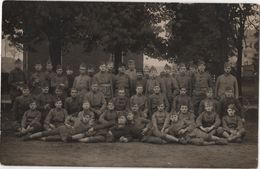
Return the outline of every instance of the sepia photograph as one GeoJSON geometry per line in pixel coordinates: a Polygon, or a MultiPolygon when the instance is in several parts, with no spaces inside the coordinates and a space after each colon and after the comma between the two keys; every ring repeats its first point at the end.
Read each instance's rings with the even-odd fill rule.
{"type": "Polygon", "coordinates": [[[260,5],[255,3],[218,3],[144,2],[33,1],[19,1],[7,0],[2,2],[1,77],[0,166],[49,166],[92,167],[145,167],[168,168],[258,168],[258,132],[259,60],[259,37],[260,5]]]}

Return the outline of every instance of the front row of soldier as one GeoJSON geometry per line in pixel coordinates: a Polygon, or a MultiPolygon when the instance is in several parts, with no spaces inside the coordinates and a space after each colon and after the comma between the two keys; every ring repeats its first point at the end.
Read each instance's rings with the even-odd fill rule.
{"type": "Polygon", "coordinates": [[[226,97],[221,100],[219,105],[212,97],[212,89],[209,88],[206,93],[207,98],[201,101],[198,112],[194,113],[193,107],[190,99],[184,87],[180,89],[180,94],[174,98],[172,103],[168,102],[165,96],[161,93],[159,84],[153,87],[154,92],[147,100],[143,94],[143,90],[142,86],[136,86],[136,94],[129,99],[125,95],[125,90],[120,88],[117,96],[108,101],[107,104],[103,93],[98,90],[98,83],[93,82],[91,86],[91,91],[85,94],[84,97],[77,97],[78,93],[76,89],[71,88],[71,96],[63,100],[57,87],[55,91],[55,98],[48,93],[48,85],[45,86],[41,95],[35,99],[30,98],[30,92],[28,88],[23,88],[23,95],[18,97],[14,103],[16,118],[17,122],[21,121],[21,124],[16,135],[21,136],[23,140],[40,139],[45,141],[54,140],[88,142],[112,142],[116,141],[123,142],[139,141],[143,142],[160,144],[169,143],[194,144],[197,145],[226,144],[229,142],[241,142],[245,134],[243,123],[244,116],[236,106],[236,100],[232,94],[233,92],[231,88],[227,88],[225,93],[226,97]],[[30,110],[21,110],[19,107],[19,98],[29,105],[30,110]]]}

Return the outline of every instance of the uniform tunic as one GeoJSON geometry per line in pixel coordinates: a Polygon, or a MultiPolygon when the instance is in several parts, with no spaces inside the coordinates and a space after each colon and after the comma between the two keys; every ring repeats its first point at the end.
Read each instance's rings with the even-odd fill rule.
{"type": "Polygon", "coordinates": [[[113,85],[112,81],[112,77],[106,72],[102,73],[104,72],[98,72],[94,77],[94,81],[98,82],[100,91],[104,94],[106,99],[111,99],[113,96],[113,92],[112,85],[113,85]]]}
{"type": "Polygon", "coordinates": [[[51,80],[54,78],[55,74],[53,71],[47,71],[47,69],[44,73],[46,83],[47,82],[49,86],[50,89],[51,85],[51,80]]]}
{"type": "Polygon", "coordinates": [[[165,111],[169,112],[170,110],[169,103],[166,96],[164,95],[166,94],[160,93],[158,94],[152,94],[149,98],[148,103],[149,109],[149,113],[150,117],[152,116],[155,111],[157,111],[157,106],[161,103],[163,103],[165,107],[165,111]]]}
{"type": "Polygon", "coordinates": [[[53,108],[53,110],[52,108],[46,117],[45,121],[44,122],[44,127],[45,129],[49,129],[50,127],[49,125],[51,124],[55,126],[56,128],[63,125],[65,121],[66,117],[67,119],[68,114],[66,110],[62,108],[61,109],[53,108]]]}
{"type": "Polygon", "coordinates": [[[29,86],[32,88],[31,93],[32,95],[37,97],[40,93],[41,95],[42,89],[43,82],[44,84],[46,81],[44,72],[40,71],[41,72],[36,71],[36,72],[32,74],[29,80],[29,86]]]}
{"type": "Polygon", "coordinates": [[[51,109],[52,108],[54,107],[54,103],[55,99],[54,98],[51,94],[47,93],[48,94],[42,93],[36,98],[37,105],[37,109],[41,112],[43,121],[51,109]],[[47,108],[44,107],[48,104],[50,106],[47,108]]]}
{"type": "Polygon", "coordinates": [[[127,124],[130,126],[130,130],[131,136],[135,139],[141,139],[143,137],[142,133],[143,129],[147,127],[148,124],[149,126],[150,120],[140,117],[135,118],[132,122],[129,123],[131,124],[127,124]]]}
{"type": "Polygon", "coordinates": [[[118,97],[114,97],[112,100],[114,104],[115,108],[115,111],[118,111],[126,113],[126,112],[129,108],[129,101],[128,97],[124,96],[116,96],[118,97]]]}
{"type": "Polygon", "coordinates": [[[205,98],[207,99],[203,99],[200,103],[198,111],[198,114],[201,114],[205,109],[205,102],[208,102],[209,101],[213,103],[214,111],[219,114],[221,110],[220,103],[220,102],[215,99],[211,98],[205,98]]]}
{"type": "Polygon", "coordinates": [[[148,100],[146,96],[137,94],[133,96],[130,98],[130,107],[131,107],[136,104],[138,105],[139,109],[143,115],[146,114],[147,116],[148,110],[148,100]]]}
{"type": "Polygon", "coordinates": [[[57,75],[56,73],[51,82],[51,86],[52,88],[56,88],[56,87],[61,85],[61,84],[65,85],[61,87],[65,90],[68,89],[68,80],[66,76],[64,75],[57,75]]]}
{"type": "Polygon", "coordinates": [[[161,129],[164,128],[168,127],[170,121],[169,116],[169,114],[165,111],[161,111],[163,112],[156,111],[152,116],[152,121],[153,135],[157,137],[160,137],[161,138],[165,136],[165,134],[161,132],[161,129]]]}
{"type": "Polygon", "coordinates": [[[244,131],[243,124],[243,123],[240,117],[236,115],[232,116],[229,116],[227,115],[222,118],[222,123],[223,129],[229,133],[230,133],[230,131],[231,129],[240,131],[244,131]]]}
{"type": "Polygon", "coordinates": [[[27,111],[29,109],[29,105],[33,100],[32,96],[31,95],[27,96],[22,95],[15,98],[14,103],[12,109],[13,114],[14,118],[17,122],[21,122],[22,117],[25,111],[27,111]]]}
{"type": "Polygon", "coordinates": [[[195,124],[190,122],[191,121],[186,121],[185,119],[181,119],[179,118],[177,122],[171,122],[171,123],[168,129],[168,134],[169,134],[178,138],[184,137],[189,133],[195,128],[195,124]],[[178,132],[182,129],[186,129],[184,128],[188,128],[187,132],[183,134],[181,134],[178,132]]]}
{"type": "Polygon", "coordinates": [[[78,113],[78,117],[81,119],[83,119],[84,116],[89,115],[92,120],[96,119],[95,118],[95,115],[93,111],[89,110],[83,110],[78,113]]]}
{"type": "Polygon", "coordinates": [[[103,93],[98,91],[94,93],[95,92],[91,91],[89,92],[84,96],[84,100],[88,100],[90,102],[91,108],[95,112],[96,116],[97,120],[98,119],[100,114],[97,114],[96,111],[100,111],[101,113],[105,110],[106,106],[106,102],[105,97],[103,93]]]}
{"type": "Polygon", "coordinates": [[[87,75],[80,75],[76,77],[75,77],[73,85],[73,88],[76,88],[79,93],[80,97],[82,97],[83,98],[85,94],[89,91],[90,91],[90,85],[91,81],[89,80],[91,80],[89,76],[87,75]]]}
{"type": "Polygon", "coordinates": [[[216,127],[219,127],[221,122],[219,116],[216,112],[204,112],[206,111],[202,112],[196,120],[196,122],[197,126],[210,127],[213,125],[216,127]]]}
{"type": "Polygon", "coordinates": [[[65,99],[64,107],[67,111],[69,115],[77,115],[80,111],[82,108],[82,100],[78,97],[72,98],[74,97],[69,97],[65,99]]]}
{"type": "Polygon", "coordinates": [[[230,87],[234,92],[234,97],[237,98],[238,98],[239,94],[238,89],[238,83],[236,77],[235,77],[232,75],[231,74],[227,75],[228,74],[223,74],[221,75],[217,78],[216,85],[215,93],[217,97],[221,98],[225,97],[225,91],[227,87],[230,87]]]}
{"type": "Polygon", "coordinates": [[[191,78],[188,74],[184,73],[186,74],[178,74],[176,77],[177,82],[180,89],[182,88],[186,88],[187,92],[187,93],[190,97],[192,93],[191,88],[192,88],[191,85],[191,78]]]}
{"type": "Polygon", "coordinates": [[[40,119],[41,121],[41,113],[37,110],[29,110],[31,109],[27,110],[24,114],[22,119],[21,126],[22,128],[26,128],[28,126],[35,127],[33,128],[39,129],[41,126],[40,119]]]}
{"type": "Polygon", "coordinates": [[[193,107],[192,98],[191,100],[190,96],[186,95],[179,95],[175,97],[173,101],[172,108],[172,112],[175,112],[173,111],[178,112],[180,109],[181,105],[186,105],[188,106],[188,110],[192,112],[194,112],[193,107]]]}
{"type": "Polygon", "coordinates": [[[222,116],[227,115],[227,109],[230,104],[234,104],[235,106],[238,110],[237,115],[238,115],[242,118],[245,118],[245,114],[244,109],[241,104],[239,100],[233,97],[229,98],[225,98],[227,97],[223,98],[220,101],[220,105],[221,109],[220,113],[220,117],[224,117],[222,116]]]}
{"type": "Polygon", "coordinates": [[[164,82],[164,81],[159,78],[149,78],[146,83],[146,93],[145,91],[146,96],[149,96],[153,94],[154,92],[153,90],[155,86],[160,86],[161,91],[162,93],[166,93],[166,88],[164,82]]]}
{"type": "Polygon", "coordinates": [[[130,127],[126,125],[127,126],[121,127],[116,126],[110,129],[110,131],[111,131],[113,135],[113,139],[111,140],[115,141],[118,141],[122,136],[128,139],[128,141],[131,141],[132,139],[131,134],[130,127]]]}
{"type": "Polygon", "coordinates": [[[130,96],[134,95],[135,91],[136,81],[137,78],[136,69],[132,70],[128,69],[125,73],[129,76],[130,82],[130,96]]]}
{"type": "Polygon", "coordinates": [[[120,73],[116,75],[114,79],[114,85],[115,95],[119,94],[118,93],[118,89],[122,88],[125,89],[126,96],[131,96],[129,95],[130,85],[130,79],[128,75],[126,74],[122,74],[120,73]]]}
{"type": "Polygon", "coordinates": [[[102,124],[112,122],[110,123],[116,124],[117,118],[118,118],[117,114],[115,110],[105,110],[102,114],[99,119],[99,122],[102,123],[102,124]]]}
{"type": "Polygon", "coordinates": [[[183,113],[180,112],[179,115],[179,119],[185,121],[189,123],[195,123],[195,115],[192,113],[191,112],[183,113]]]}
{"type": "Polygon", "coordinates": [[[21,95],[21,91],[17,89],[17,87],[21,87],[24,84],[26,84],[26,78],[25,73],[20,69],[16,68],[12,70],[9,74],[8,81],[9,86],[10,84],[10,96],[12,101],[14,101],[14,100],[17,96],[21,95]]]}

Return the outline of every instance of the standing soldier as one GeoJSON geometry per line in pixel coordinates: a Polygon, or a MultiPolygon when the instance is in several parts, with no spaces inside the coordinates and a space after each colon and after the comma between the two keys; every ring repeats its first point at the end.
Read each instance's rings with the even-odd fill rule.
{"type": "Polygon", "coordinates": [[[78,93],[76,89],[74,88],[72,88],[70,93],[70,97],[68,97],[65,99],[64,108],[67,110],[68,114],[68,115],[77,116],[79,115],[77,114],[81,111],[82,105],[82,100],[78,95],[78,93]]]}
{"type": "Polygon", "coordinates": [[[137,86],[142,86],[143,87],[143,91],[145,91],[146,84],[146,80],[143,76],[142,70],[137,70],[136,74],[137,72],[137,77],[136,82],[134,87],[135,87],[136,90],[137,86]]]}
{"type": "Polygon", "coordinates": [[[25,73],[21,70],[22,63],[20,59],[17,59],[15,62],[15,68],[11,71],[9,75],[8,82],[10,86],[10,96],[13,104],[14,101],[16,97],[21,95],[21,92],[22,86],[26,84],[26,78],[25,73]]]}
{"type": "Polygon", "coordinates": [[[89,84],[90,87],[94,79],[95,67],[92,65],[91,64],[88,68],[87,73],[90,79],[89,84]]]}
{"type": "Polygon", "coordinates": [[[94,77],[94,81],[96,81],[99,85],[100,91],[105,95],[106,101],[108,101],[113,97],[112,92],[113,94],[112,83],[112,77],[108,74],[110,73],[106,72],[106,66],[105,64],[101,64],[99,68],[100,70],[101,71],[97,73],[94,77]]]}
{"type": "Polygon", "coordinates": [[[205,62],[203,61],[199,61],[198,66],[198,72],[196,73],[195,74],[192,80],[193,90],[193,101],[195,114],[197,113],[200,101],[204,99],[206,96],[205,94],[208,88],[212,87],[212,82],[211,77],[209,73],[205,72],[205,62]]]}
{"type": "Polygon", "coordinates": [[[32,96],[37,97],[42,91],[42,84],[45,83],[45,75],[43,71],[42,70],[42,64],[38,62],[34,65],[35,71],[31,76],[29,80],[29,85],[31,89],[31,92],[32,96]]]}
{"type": "Polygon", "coordinates": [[[134,95],[135,91],[135,85],[137,77],[137,75],[135,65],[135,61],[133,60],[128,60],[128,68],[130,69],[126,70],[126,74],[129,76],[130,80],[130,96],[134,95]]]}
{"type": "Polygon", "coordinates": [[[234,97],[237,98],[238,98],[239,94],[238,89],[238,83],[236,77],[231,74],[231,64],[227,62],[227,63],[224,64],[224,74],[220,75],[217,79],[216,83],[215,92],[217,98],[221,99],[225,97],[225,90],[228,86],[229,87],[234,91],[234,97]]]}
{"type": "Polygon", "coordinates": [[[66,68],[66,74],[68,81],[68,88],[67,92],[70,93],[70,89],[72,88],[74,80],[74,73],[72,67],[69,65],[67,65],[66,68]]]}
{"type": "Polygon", "coordinates": [[[56,73],[54,77],[51,82],[51,86],[54,90],[57,86],[60,86],[63,90],[65,93],[66,89],[68,89],[68,80],[66,76],[64,75],[63,74],[63,70],[61,65],[57,65],[56,72],[56,73]]]}
{"type": "Polygon", "coordinates": [[[192,95],[191,86],[191,78],[188,73],[186,67],[184,63],[180,63],[179,68],[179,73],[180,74],[176,75],[176,78],[179,88],[185,88],[187,90],[187,94],[190,96],[192,95]]]}
{"type": "Polygon", "coordinates": [[[132,106],[137,104],[139,108],[139,110],[142,115],[142,117],[147,117],[148,115],[148,101],[146,96],[144,95],[143,94],[143,87],[142,85],[138,85],[136,88],[136,95],[135,95],[130,98],[130,107],[132,107],[132,106]]]}
{"type": "Polygon", "coordinates": [[[119,89],[121,88],[124,89],[126,96],[129,96],[130,83],[130,79],[128,75],[125,72],[125,66],[124,64],[120,64],[118,68],[119,73],[115,76],[114,83],[114,88],[115,92],[113,93],[117,94],[119,89]]]}
{"type": "Polygon", "coordinates": [[[84,102],[86,101],[90,102],[91,106],[91,109],[95,114],[96,119],[99,119],[99,117],[104,111],[106,107],[106,102],[105,97],[103,93],[99,91],[98,84],[97,82],[92,82],[91,89],[91,91],[87,93],[84,97],[84,102]]]}
{"type": "Polygon", "coordinates": [[[165,75],[162,79],[165,85],[166,90],[166,94],[169,104],[170,102],[170,107],[172,102],[173,102],[173,98],[177,96],[179,93],[179,89],[178,84],[175,78],[174,78],[170,75],[171,69],[171,68],[167,63],[164,68],[165,75]]]}
{"type": "MultiPolygon", "coordinates": [[[[45,76],[45,79],[48,84],[49,89],[51,86],[51,80],[54,78],[55,74],[53,71],[53,66],[51,62],[52,61],[47,61],[46,66],[46,71],[44,72],[45,76]]],[[[50,90],[50,93],[54,92],[50,90]]]]}
{"type": "Polygon", "coordinates": [[[15,128],[20,126],[20,122],[21,122],[24,112],[28,110],[29,109],[29,105],[33,100],[32,96],[30,95],[30,91],[28,87],[29,86],[24,85],[22,88],[22,95],[15,98],[12,109],[13,116],[15,124],[15,128]]]}
{"type": "Polygon", "coordinates": [[[147,97],[148,97],[153,94],[154,90],[154,88],[157,84],[159,86],[162,92],[162,93],[166,93],[166,90],[165,85],[161,79],[157,77],[157,71],[155,67],[153,65],[150,70],[149,78],[146,83],[146,91],[145,93],[147,97]]]}
{"type": "Polygon", "coordinates": [[[75,77],[73,85],[73,89],[74,88],[78,91],[79,95],[79,97],[83,99],[84,95],[89,91],[90,91],[90,80],[91,80],[89,76],[86,73],[86,66],[84,63],[80,65],[79,70],[80,75],[79,73],[79,75],[75,77]]]}

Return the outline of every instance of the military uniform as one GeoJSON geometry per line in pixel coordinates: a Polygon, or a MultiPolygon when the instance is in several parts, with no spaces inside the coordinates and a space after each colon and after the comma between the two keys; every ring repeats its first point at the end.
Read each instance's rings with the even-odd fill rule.
{"type": "Polygon", "coordinates": [[[117,94],[119,89],[121,89],[121,88],[125,90],[125,92],[126,96],[130,96],[129,89],[130,91],[130,79],[128,75],[126,74],[122,74],[120,73],[116,75],[114,81],[114,85],[115,95],[117,94]]]}
{"type": "Polygon", "coordinates": [[[225,97],[221,99],[220,102],[221,111],[220,112],[220,117],[222,118],[223,116],[227,115],[227,109],[229,105],[234,105],[238,111],[237,110],[237,115],[239,115],[243,120],[245,117],[245,111],[238,99],[237,99],[233,97],[229,98],[225,97]]]}
{"type": "Polygon", "coordinates": [[[166,74],[164,78],[161,79],[164,81],[166,91],[166,95],[169,102],[170,103],[174,102],[173,101],[173,99],[179,92],[179,87],[177,82],[175,78],[173,78],[168,74],[166,74]]]}
{"type": "Polygon", "coordinates": [[[142,140],[140,139],[142,139],[144,135],[148,134],[148,132],[143,134],[142,135],[143,129],[145,129],[149,124],[150,126],[150,120],[147,119],[142,117],[137,117],[135,118],[134,119],[134,120],[130,122],[128,120],[128,124],[127,124],[130,128],[131,137],[134,139],[142,140]]]}
{"type": "Polygon", "coordinates": [[[136,82],[137,76],[136,69],[132,70],[128,69],[127,71],[126,69],[125,75],[126,73],[129,77],[130,81],[130,96],[134,95],[135,91],[136,82]]]}
{"type": "Polygon", "coordinates": [[[113,97],[113,90],[112,85],[113,87],[112,78],[108,73],[104,72],[98,72],[94,77],[94,81],[95,81],[99,84],[99,88],[102,93],[104,94],[106,99],[109,100],[113,97]]]}
{"type": "Polygon", "coordinates": [[[50,124],[54,125],[55,127],[56,128],[60,126],[64,125],[65,119],[67,118],[68,114],[66,110],[62,108],[61,109],[53,108],[53,110],[52,108],[46,117],[45,121],[44,122],[44,127],[46,130],[51,129],[50,124]]]}
{"type": "Polygon", "coordinates": [[[205,99],[204,99],[200,102],[198,112],[197,114],[199,115],[200,114],[205,110],[205,102],[208,102],[209,101],[213,103],[214,111],[216,111],[216,113],[220,114],[221,109],[220,102],[213,98],[207,98],[205,99]]]}
{"type": "Polygon", "coordinates": [[[112,100],[113,103],[115,107],[115,111],[119,112],[118,113],[118,115],[126,115],[126,114],[129,109],[129,101],[128,97],[124,96],[116,96],[118,97],[114,97],[112,100]]]}
{"type": "Polygon", "coordinates": [[[153,113],[157,111],[157,105],[158,107],[160,103],[163,103],[165,107],[165,111],[169,112],[170,110],[169,102],[168,101],[166,96],[164,95],[166,94],[160,93],[158,94],[152,94],[149,98],[148,102],[149,112],[149,116],[147,117],[152,117],[153,114],[155,114],[153,113]]]}
{"type": "Polygon", "coordinates": [[[91,108],[95,113],[96,119],[98,119],[101,114],[98,113],[102,113],[105,110],[106,106],[106,102],[105,97],[103,93],[98,91],[95,93],[92,91],[88,92],[84,97],[84,101],[86,100],[90,102],[91,108]]]}
{"type": "Polygon", "coordinates": [[[238,83],[236,77],[232,76],[234,75],[228,74],[229,75],[225,74],[220,75],[217,79],[216,84],[216,86],[215,93],[218,98],[222,98],[225,97],[225,91],[227,87],[230,87],[234,93],[235,98],[238,98],[239,95],[238,90],[238,83]]]}
{"type": "Polygon", "coordinates": [[[59,75],[55,74],[55,75],[51,82],[51,88],[53,88],[53,89],[57,87],[57,86],[61,86],[64,91],[68,89],[68,80],[66,76],[64,75],[59,75]],[[61,85],[62,84],[64,85],[61,85]]]}
{"type": "Polygon", "coordinates": [[[78,114],[82,108],[82,99],[78,97],[72,98],[74,97],[69,97],[65,99],[64,107],[67,111],[69,116],[70,115],[77,116],[78,114]]]}
{"type": "Polygon", "coordinates": [[[190,96],[186,95],[179,95],[175,97],[173,101],[172,108],[172,112],[175,112],[173,111],[178,112],[180,109],[181,105],[186,105],[188,106],[188,110],[191,112],[194,112],[193,107],[192,98],[191,100],[190,96]]]}
{"type": "Polygon", "coordinates": [[[51,109],[52,108],[54,107],[54,101],[55,101],[53,96],[51,94],[47,93],[48,94],[42,93],[36,98],[37,105],[37,109],[41,112],[41,116],[42,118],[41,122],[43,122],[45,118],[51,109]]]}
{"type": "Polygon", "coordinates": [[[81,98],[83,98],[85,94],[89,91],[90,91],[90,86],[91,80],[89,76],[87,75],[78,75],[80,76],[75,77],[73,85],[73,88],[77,89],[78,92],[79,90],[79,94],[81,98]]]}
{"type": "Polygon", "coordinates": [[[232,116],[229,116],[227,115],[222,118],[223,133],[224,131],[227,132],[229,134],[231,134],[230,130],[236,130],[241,133],[241,137],[243,137],[245,134],[245,128],[243,127],[243,123],[240,117],[236,115],[232,116]]]}
{"type": "Polygon", "coordinates": [[[16,122],[21,122],[24,112],[28,110],[29,109],[29,105],[33,100],[32,96],[31,95],[27,96],[22,95],[17,97],[16,98],[14,101],[13,108],[12,106],[12,111],[14,116],[14,120],[18,121],[16,122]]]}
{"type": "Polygon", "coordinates": [[[46,70],[44,73],[45,79],[45,80],[48,84],[49,89],[51,86],[51,81],[54,77],[55,76],[55,72],[46,70]]]}
{"type": "Polygon", "coordinates": [[[144,115],[148,115],[148,100],[146,96],[137,94],[133,96],[130,99],[130,107],[131,107],[136,104],[138,105],[139,109],[140,112],[141,110],[141,114],[144,115]]]}
{"type": "Polygon", "coordinates": [[[21,92],[19,88],[21,88],[25,83],[26,85],[26,78],[25,73],[20,69],[16,68],[14,69],[9,73],[8,82],[10,86],[10,95],[12,102],[14,101],[16,97],[21,95],[21,92]]]}
{"type": "Polygon", "coordinates": [[[189,123],[195,123],[195,115],[192,113],[191,112],[183,113],[180,112],[179,115],[179,119],[185,121],[189,123]]]}
{"type": "Polygon", "coordinates": [[[191,78],[188,74],[184,73],[186,74],[181,74],[181,73],[177,75],[176,78],[177,83],[180,89],[183,88],[185,88],[186,89],[189,96],[193,95],[192,94],[191,87],[192,89],[191,84],[191,78]]]}
{"type": "Polygon", "coordinates": [[[164,83],[163,80],[162,80],[159,78],[150,78],[147,80],[146,87],[146,93],[145,91],[146,96],[148,96],[152,95],[154,91],[153,90],[155,86],[160,86],[161,91],[162,93],[166,93],[166,88],[164,83]]]}
{"type": "Polygon", "coordinates": [[[44,83],[46,83],[45,75],[44,72],[40,71],[36,71],[36,72],[32,74],[29,81],[29,85],[31,88],[31,94],[36,97],[40,94],[41,94],[42,90],[42,87],[44,83]]]}
{"type": "Polygon", "coordinates": [[[152,116],[152,135],[157,137],[164,138],[165,138],[166,134],[160,131],[164,128],[165,130],[167,126],[168,127],[170,121],[168,112],[165,111],[161,112],[156,111],[152,116]]]}
{"type": "Polygon", "coordinates": [[[21,123],[21,127],[24,128],[28,128],[26,127],[30,126],[34,128],[34,130],[33,132],[37,131],[41,129],[41,121],[40,123],[41,117],[41,113],[37,110],[30,110],[30,109],[26,111],[23,116],[21,123]]]}

